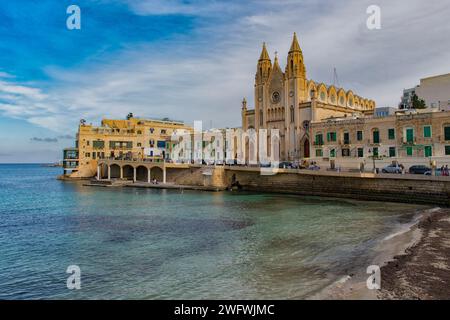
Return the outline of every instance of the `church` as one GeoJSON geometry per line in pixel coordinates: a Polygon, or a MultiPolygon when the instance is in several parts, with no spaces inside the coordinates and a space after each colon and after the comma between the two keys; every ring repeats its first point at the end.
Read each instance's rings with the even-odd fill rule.
{"type": "Polygon", "coordinates": [[[255,106],[251,111],[247,107],[247,102],[245,98],[242,102],[242,130],[253,129],[269,129],[278,129],[280,133],[280,160],[285,161],[294,161],[310,157],[311,144],[310,129],[310,124],[332,118],[341,118],[346,117],[353,118],[373,115],[375,107],[375,101],[358,96],[353,91],[344,89],[307,79],[303,55],[295,32],[287,58],[286,65],[283,73],[276,55],[272,64],[264,42],[257,66],[254,88],[255,106]]]}

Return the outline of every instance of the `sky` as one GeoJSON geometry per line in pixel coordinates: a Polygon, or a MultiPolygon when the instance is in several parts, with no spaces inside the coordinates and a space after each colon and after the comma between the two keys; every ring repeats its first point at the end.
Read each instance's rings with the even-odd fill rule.
{"type": "Polygon", "coordinates": [[[61,159],[63,147],[72,147],[80,118],[97,126],[103,118],[124,118],[130,111],[136,116],[148,118],[170,118],[192,124],[194,120],[203,120],[204,128],[240,126],[241,101],[244,96],[252,109],[254,79],[257,61],[264,41],[273,60],[276,50],[283,69],[293,33],[297,33],[304,56],[308,79],[333,84],[333,67],[337,70],[339,85],[357,94],[375,100],[378,106],[397,106],[403,89],[419,85],[420,78],[450,72],[450,0],[425,1],[421,0],[246,0],[189,0],[16,0],[0,2],[0,163],[25,162],[53,162],[61,159]],[[365,24],[369,16],[366,11],[369,5],[378,5],[381,10],[381,30],[369,30],[365,24]],[[81,30],[69,30],[66,25],[69,5],[78,5],[81,11],[81,30]]]}

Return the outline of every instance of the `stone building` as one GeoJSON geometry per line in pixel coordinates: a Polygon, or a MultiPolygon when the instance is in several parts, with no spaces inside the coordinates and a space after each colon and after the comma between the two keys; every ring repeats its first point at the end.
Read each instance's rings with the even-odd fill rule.
{"type": "Polygon", "coordinates": [[[172,133],[176,130],[185,130],[192,131],[192,127],[186,125],[182,122],[178,121],[146,119],[132,117],[126,120],[121,120],[103,119],[100,126],[88,125],[84,123],[80,123],[74,148],[70,148],[64,149],[63,163],[64,175],[74,178],[80,178],[91,177],[95,175],[97,171],[97,163],[99,159],[137,160],[158,162],[169,159],[170,153],[173,146],[171,139],[172,133]]]}
{"type": "Polygon", "coordinates": [[[444,111],[418,113],[414,112],[399,113],[386,117],[355,117],[330,119],[311,123],[310,128],[313,139],[312,146],[312,159],[325,165],[332,159],[344,167],[351,167],[358,168],[359,164],[374,157],[386,164],[395,161],[402,163],[407,167],[416,164],[422,164],[429,165],[431,160],[436,160],[439,165],[448,164],[450,153],[450,112],[444,111]]]}
{"type": "Polygon", "coordinates": [[[375,101],[356,95],[353,91],[344,89],[307,79],[306,70],[302,51],[299,45],[295,32],[288,55],[284,72],[279,64],[278,57],[275,56],[273,65],[264,43],[258,63],[255,78],[254,93],[255,109],[248,110],[246,99],[242,103],[242,127],[245,131],[250,128],[258,129],[279,129],[281,142],[280,149],[280,160],[297,160],[310,157],[310,148],[309,123],[332,117],[346,117],[372,115],[375,108],[375,101]]]}

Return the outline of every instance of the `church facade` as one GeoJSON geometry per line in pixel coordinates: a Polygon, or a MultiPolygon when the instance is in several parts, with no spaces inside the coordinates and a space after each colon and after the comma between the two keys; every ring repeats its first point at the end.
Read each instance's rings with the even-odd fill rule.
{"type": "Polygon", "coordinates": [[[279,64],[278,58],[276,55],[272,64],[264,42],[260,57],[257,64],[254,89],[255,107],[249,111],[245,98],[242,103],[242,130],[257,129],[278,129],[280,134],[280,160],[285,161],[293,161],[311,157],[311,146],[313,142],[310,136],[310,124],[331,118],[354,117],[362,117],[374,114],[375,102],[357,95],[353,91],[344,89],[307,79],[303,55],[295,32],[287,58],[286,66],[283,72],[279,64]]]}

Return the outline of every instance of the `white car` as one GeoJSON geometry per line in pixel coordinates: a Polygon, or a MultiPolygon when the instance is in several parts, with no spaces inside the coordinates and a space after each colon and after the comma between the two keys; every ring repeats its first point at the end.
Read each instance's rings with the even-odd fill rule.
{"type": "Polygon", "coordinates": [[[390,164],[392,165],[387,166],[382,169],[382,173],[393,173],[398,174],[402,173],[402,169],[399,165],[395,164],[390,164]]]}

